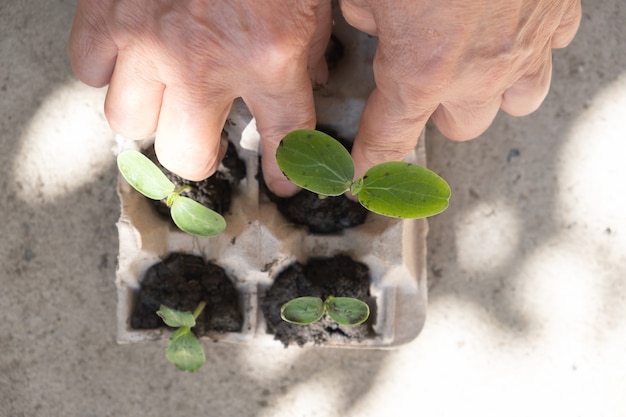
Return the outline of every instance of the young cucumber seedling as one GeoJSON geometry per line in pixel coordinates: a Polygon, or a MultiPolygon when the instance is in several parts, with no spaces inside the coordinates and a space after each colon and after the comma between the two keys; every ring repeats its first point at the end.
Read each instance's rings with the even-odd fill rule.
{"type": "Polygon", "coordinates": [[[226,223],[223,217],[214,211],[187,197],[181,195],[181,193],[190,190],[191,186],[183,186],[178,189],[152,161],[140,152],[133,150],[126,150],[117,155],[117,165],[122,175],[133,188],[150,199],[159,200],[165,199],[170,210],[173,221],[181,230],[187,233],[200,236],[213,236],[222,232],[226,228],[226,223]]]}
{"type": "Polygon", "coordinates": [[[336,297],[330,296],[324,301],[317,297],[301,297],[290,300],[281,307],[281,318],[285,321],[293,324],[308,325],[320,320],[325,313],[334,321],[341,325],[352,326],[361,324],[367,320],[370,313],[369,307],[364,301],[349,297],[336,297]]]}
{"type": "Polygon", "coordinates": [[[166,358],[180,370],[192,372],[197,370],[204,364],[206,359],[204,351],[200,342],[195,335],[191,332],[191,328],[196,325],[196,320],[206,305],[206,302],[200,302],[194,312],[180,311],[174,310],[162,305],[157,313],[169,327],[178,328],[171,334],[166,351],[166,358]]]}
{"type": "Polygon", "coordinates": [[[351,155],[337,140],[322,132],[313,130],[296,130],[284,137],[277,149],[276,156],[279,167],[287,178],[296,185],[322,196],[338,196],[348,191],[357,196],[359,201],[366,209],[385,216],[403,218],[419,218],[431,216],[440,213],[448,207],[450,195],[450,187],[440,176],[425,167],[405,162],[386,162],[375,166],[368,170],[364,176],[354,181],[355,170],[351,155]]]}

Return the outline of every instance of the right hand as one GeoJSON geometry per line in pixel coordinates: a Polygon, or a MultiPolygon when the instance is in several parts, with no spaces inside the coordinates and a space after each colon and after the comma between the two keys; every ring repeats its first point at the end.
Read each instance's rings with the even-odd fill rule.
{"type": "Polygon", "coordinates": [[[373,63],[376,87],[367,101],[353,149],[357,175],[361,175],[371,166],[384,161],[402,159],[414,146],[427,121],[431,117],[440,132],[451,139],[464,140],[474,138],[487,129],[500,109],[515,116],[526,115],[537,109],[547,94],[551,78],[551,49],[564,47],[570,43],[578,28],[582,14],[580,0],[440,0],[436,1],[414,0],[340,0],[343,16],[353,26],[380,39],[373,63]]]}

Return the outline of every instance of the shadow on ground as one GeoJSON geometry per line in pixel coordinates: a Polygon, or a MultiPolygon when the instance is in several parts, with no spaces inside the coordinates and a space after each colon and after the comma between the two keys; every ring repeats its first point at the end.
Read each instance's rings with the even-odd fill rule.
{"type": "MultiPolygon", "coordinates": [[[[594,97],[618,79],[626,67],[626,55],[617,52],[625,42],[625,35],[618,31],[618,22],[623,16],[617,3],[603,1],[585,9],[580,29],[570,47],[553,52],[553,79],[550,93],[540,109],[528,117],[514,118],[500,112],[488,131],[474,141],[458,143],[447,140],[431,125],[427,131],[427,146],[430,167],[439,173],[451,183],[453,192],[450,210],[430,220],[429,255],[430,304],[450,302],[451,298],[466,304],[470,304],[498,329],[505,332],[522,333],[530,330],[532,324],[524,311],[524,302],[518,290],[525,283],[519,282],[520,272],[536,250],[550,244],[558,234],[578,226],[575,221],[563,225],[560,213],[561,207],[555,200],[560,192],[559,171],[562,167],[562,156],[575,121],[587,110],[594,97]]],[[[616,303],[615,294],[606,294],[605,303],[616,303]]],[[[611,230],[608,223],[599,233],[611,230]]]]}
{"type": "MultiPolygon", "coordinates": [[[[272,409],[320,408],[320,415],[349,413],[351,406],[367,396],[376,377],[386,366],[388,351],[288,350],[216,344],[206,346],[207,364],[200,373],[189,375],[174,370],[163,358],[164,342],[122,346],[115,344],[116,293],[114,284],[117,244],[118,201],[114,191],[116,175],[108,143],[102,142],[89,157],[99,161],[99,174],[52,198],[45,188],[51,180],[36,170],[27,185],[16,176],[23,137],[46,139],[45,131],[34,134],[28,129],[43,100],[73,80],[64,50],[72,18],[73,2],[33,0],[0,5],[0,168],[3,189],[0,252],[3,271],[0,304],[5,308],[0,330],[0,407],[3,415],[17,416],[60,415],[102,416],[167,415],[262,416],[272,409]],[[328,392],[331,380],[333,387],[342,387],[340,392],[328,392]]],[[[555,221],[556,162],[571,123],[585,108],[587,101],[618,77],[626,64],[624,55],[614,55],[599,26],[616,28],[622,25],[601,23],[621,18],[619,13],[597,4],[586,12],[580,32],[570,48],[555,53],[555,73],[559,74],[540,113],[518,120],[501,114],[480,140],[459,144],[442,139],[433,128],[428,130],[430,166],[450,181],[454,192],[451,209],[430,221],[430,260],[431,304],[454,301],[468,303],[494,319],[494,331],[526,332],[531,325],[515,295],[519,283],[511,277],[524,266],[529,254],[559,231],[572,226],[555,221]],[[492,248],[506,248],[505,253],[493,258],[457,250],[469,243],[489,254],[492,248]],[[495,217],[512,227],[508,230],[490,230],[482,220],[495,217]]],[[[87,96],[87,105],[101,106],[102,96],[87,96]]],[[[72,114],[61,124],[72,126],[72,114]]],[[[49,129],[61,128],[52,122],[49,129]]],[[[624,34],[614,36],[624,42],[624,34]]]]}

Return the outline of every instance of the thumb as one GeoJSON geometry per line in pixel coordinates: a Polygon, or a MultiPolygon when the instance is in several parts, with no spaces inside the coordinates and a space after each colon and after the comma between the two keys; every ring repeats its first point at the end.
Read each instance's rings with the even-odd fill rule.
{"type": "Polygon", "coordinates": [[[381,32],[380,27],[381,21],[377,21],[376,9],[394,8],[392,1],[389,5],[383,2],[378,3],[365,0],[340,0],[342,15],[350,25],[373,36],[378,36],[379,41],[373,63],[376,87],[369,96],[362,114],[358,131],[353,144],[352,155],[354,161],[356,178],[362,177],[368,169],[379,163],[396,160],[401,160],[415,147],[426,122],[437,106],[424,103],[406,80],[407,73],[411,75],[417,70],[411,66],[409,71],[401,70],[407,66],[406,51],[403,51],[396,38],[390,39],[381,32]]]}
{"type": "Polygon", "coordinates": [[[313,129],[315,125],[315,113],[311,82],[306,69],[306,57],[299,70],[289,76],[282,77],[282,87],[280,91],[265,88],[252,94],[246,95],[243,98],[256,120],[257,129],[261,137],[262,167],[265,183],[272,192],[280,196],[287,196],[295,194],[299,188],[288,180],[278,167],[276,160],[276,150],[280,141],[290,132],[297,129],[313,129]]]}
{"type": "Polygon", "coordinates": [[[422,110],[417,110],[413,107],[402,104],[400,97],[384,93],[378,86],[368,98],[354,143],[352,151],[352,156],[354,161],[356,178],[363,176],[368,169],[377,164],[388,161],[401,160],[416,146],[420,135],[428,119],[434,110],[429,108],[422,110]]]}
{"type": "Polygon", "coordinates": [[[282,56],[285,60],[278,58],[274,61],[273,71],[258,73],[258,80],[242,97],[256,120],[257,129],[261,137],[262,167],[265,182],[269,189],[279,196],[289,196],[295,194],[300,188],[288,180],[278,167],[276,160],[276,150],[280,142],[289,132],[299,129],[313,129],[316,123],[312,84],[323,84],[327,81],[328,71],[324,55],[332,30],[332,3],[328,1],[321,1],[316,10],[316,26],[310,36],[307,47],[302,50],[295,50],[295,54],[282,56]]]}

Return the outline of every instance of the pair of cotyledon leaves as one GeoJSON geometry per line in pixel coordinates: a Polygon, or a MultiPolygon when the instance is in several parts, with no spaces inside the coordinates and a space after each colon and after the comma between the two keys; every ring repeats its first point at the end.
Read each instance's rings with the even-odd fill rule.
{"type": "Polygon", "coordinates": [[[320,320],[325,313],[338,324],[349,326],[357,325],[366,321],[370,313],[369,307],[364,301],[349,297],[336,297],[330,296],[324,301],[317,297],[304,296],[293,299],[284,304],[281,308],[281,318],[285,321],[293,324],[308,325],[320,320]]]}
{"type": "Polygon", "coordinates": [[[196,319],[207,303],[201,302],[193,313],[186,311],[178,311],[162,305],[157,313],[169,327],[178,328],[171,334],[166,351],[166,356],[168,360],[181,370],[192,372],[198,369],[205,363],[206,359],[204,351],[200,342],[190,329],[196,325],[196,319]]]}
{"type": "MultiPolygon", "coordinates": [[[[349,191],[357,195],[360,203],[370,211],[387,216],[403,218],[418,218],[432,216],[445,210],[448,206],[450,195],[450,187],[439,175],[424,167],[409,163],[396,161],[379,164],[368,170],[364,176],[354,181],[354,164],[348,151],[337,141],[325,133],[313,130],[297,130],[290,133],[281,141],[276,153],[277,163],[287,178],[298,186],[323,196],[337,196],[349,191]]],[[[147,197],[156,200],[166,199],[174,222],[181,230],[194,235],[211,236],[221,233],[226,228],[226,222],[221,215],[189,198],[181,195],[174,185],[153,162],[138,151],[126,150],[119,154],[117,160],[119,170],[132,187],[147,197]]]]}
{"type": "Polygon", "coordinates": [[[323,132],[312,130],[297,130],[290,133],[281,141],[276,154],[278,164],[285,176],[296,185],[323,196],[337,196],[349,191],[357,195],[360,203],[370,211],[390,217],[409,218],[420,218],[435,215],[445,210],[448,206],[450,195],[450,187],[440,176],[425,167],[405,162],[388,162],[377,165],[368,170],[364,176],[354,181],[355,169],[351,156],[341,143],[323,132]]]}
{"type": "Polygon", "coordinates": [[[181,190],[176,190],[175,186],[153,162],[140,152],[133,150],[125,150],[118,155],[117,162],[119,170],[128,183],[139,192],[149,198],[156,200],[167,199],[167,204],[170,208],[170,213],[175,224],[182,230],[190,234],[201,236],[213,236],[222,232],[226,226],[226,222],[222,216],[214,211],[187,197],[180,195],[181,190]]]}

